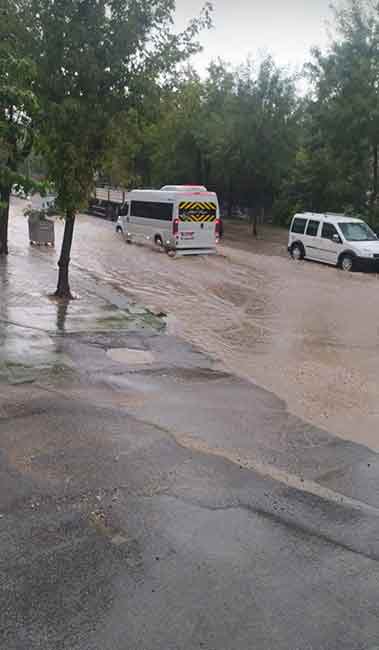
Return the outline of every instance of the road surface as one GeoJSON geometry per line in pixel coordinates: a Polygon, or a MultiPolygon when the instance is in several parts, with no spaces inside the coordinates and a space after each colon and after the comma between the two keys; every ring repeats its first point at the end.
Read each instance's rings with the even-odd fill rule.
{"type": "Polygon", "coordinates": [[[302,418],[345,438],[363,443],[379,451],[379,377],[377,369],[377,356],[379,348],[379,283],[376,274],[345,274],[334,268],[307,262],[294,264],[285,253],[285,234],[281,246],[278,241],[252,246],[252,252],[238,249],[233,236],[233,247],[228,246],[227,235],[218,257],[171,259],[146,247],[129,246],[114,233],[114,225],[88,217],[80,217],[77,224],[72,263],[121,287],[141,302],[154,305],[169,314],[171,331],[218,358],[227,369],[273,392],[286,402],[290,411],[302,418]]]}
{"type": "MultiPolygon", "coordinates": [[[[142,247],[128,247],[113,234],[111,225],[85,217],[79,221],[73,257],[72,283],[81,298],[67,306],[49,300],[45,289],[54,282],[56,254],[46,249],[29,249],[26,243],[26,223],[13,219],[11,254],[0,266],[1,301],[0,452],[0,647],[9,650],[274,650],[375,650],[379,645],[379,487],[378,455],[365,446],[338,437],[303,420],[274,392],[257,385],[260,375],[277,382],[287,362],[286,384],[308,385],[311,380],[290,373],[290,349],[315,358],[321,343],[308,350],[303,343],[317,325],[312,322],[301,332],[299,324],[306,308],[287,309],[286,298],[296,279],[305,297],[311,285],[316,299],[321,301],[321,287],[335,277],[339,287],[376,287],[375,278],[345,278],[328,269],[292,265],[282,256],[253,255],[223,246],[224,257],[174,261],[142,247]],[[129,299],[130,295],[169,313],[169,333],[162,333],[158,321],[129,299]]],[[[368,435],[360,428],[348,437],[368,435]]]]}

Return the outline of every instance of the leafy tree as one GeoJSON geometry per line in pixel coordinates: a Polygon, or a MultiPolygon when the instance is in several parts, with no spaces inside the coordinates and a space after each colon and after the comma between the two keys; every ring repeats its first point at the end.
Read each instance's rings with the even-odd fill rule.
{"type": "Polygon", "coordinates": [[[36,88],[41,108],[41,118],[39,122],[39,137],[50,178],[55,184],[58,204],[65,214],[65,226],[59,265],[57,297],[70,298],[69,263],[76,211],[87,202],[92,187],[95,172],[102,167],[112,141],[111,127],[115,116],[143,101],[143,94],[146,83],[173,71],[176,64],[198,49],[196,38],[199,29],[209,25],[211,6],[207,4],[199,19],[191,22],[187,30],[179,35],[172,32],[174,0],[110,0],[25,0],[25,14],[30,46],[36,62],[37,73],[36,88]]]}
{"type": "Polygon", "coordinates": [[[8,226],[10,197],[13,184],[28,189],[32,184],[29,178],[20,171],[20,165],[30,153],[33,141],[33,121],[37,108],[37,101],[34,91],[35,67],[28,58],[24,56],[22,43],[23,31],[16,5],[10,0],[1,0],[0,9],[0,255],[6,255],[8,251],[8,226]]]}
{"type": "Polygon", "coordinates": [[[268,57],[262,61],[257,70],[250,62],[239,70],[237,90],[239,105],[239,123],[238,127],[240,142],[240,193],[246,203],[255,210],[271,208],[292,158],[295,140],[294,136],[296,109],[296,98],[293,80],[285,75],[282,70],[275,65],[272,59],[268,57]]]}
{"type": "Polygon", "coordinates": [[[358,211],[367,209],[369,203],[372,207],[376,204],[378,193],[379,98],[379,7],[363,0],[350,0],[347,6],[335,12],[337,36],[331,43],[328,52],[324,54],[318,50],[314,50],[312,63],[308,67],[314,91],[309,104],[309,112],[311,117],[309,135],[309,151],[312,157],[313,175],[315,187],[314,204],[315,209],[343,209],[349,206],[358,211]]]}
{"type": "Polygon", "coordinates": [[[207,161],[211,185],[218,193],[230,216],[237,201],[237,190],[240,171],[238,116],[238,99],[236,93],[236,73],[229,68],[224,62],[218,61],[210,65],[204,91],[205,101],[204,113],[207,117],[203,124],[203,129],[207,142],[207,161]]]}
{"type": "Polygon", "coordinates": [[[103,162],[100,172],[100,178],[111,185],[129,188],[144,185],[149,175],[149,161],[145,154],[149,124],[144,118],[142,106],[139,112],[133,108],[116,115],[112,121],[110,129],[110,145],[103,162]]]}
{"type": "Polygon", "coordinates": [[[162,93],[160,105],[160,113],[157,121],[150,130],[152,153],[152,170],[153,182],[157,185],[175,183],[200,183],[206,181],[206,174],[201,137],[202,126],[204,117],[202,108],[203,94],[203,86],[199,78],[190,68],[184,77],[176,82],[176,87],[162,93]]]}
{"type": "Polygon", "coordinates": [[[158,121],[161,114],[161,102],[167,83],[161,79],[152,79],[144,76],[143,82],[133,95],[129,97],[128,104],[124,110],[114,116],[110,129],[110,146],[100,172],[102,178],[114,185],[121,185],[128,188],[152,184],[152,160],[153,152],[152,145],[154,128],[158,121]]]}
{"type": "Polygon", "coordinates": [[[202,81],[191,69],[187,69],[177,84],[162,97],[160,115],[152,131],[152,144],[153,178],[156,183],[201,183],[216,190],[230,213],[237,202],[257,208],[264,206],[271,207],[294,149],[295,110],[296,104],[294,84],[268,57],[258,67],[249,63],[234,71],[221,61],[211,64],[207,78],[202,81]]]}

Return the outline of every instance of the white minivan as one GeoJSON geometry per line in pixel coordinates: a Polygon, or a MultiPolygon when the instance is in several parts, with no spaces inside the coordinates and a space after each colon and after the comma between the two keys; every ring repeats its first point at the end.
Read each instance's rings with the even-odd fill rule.
{"type": "Polygon", "coordinates": [[[116,232],[122,232],[128,243],[148,241],[163,249],[171,255],[178,254],[182,255],[214,253],[219,239],[220,231],[220,219],[217,195],[202,188],[193,188],[174,186],[176,189],[152,190],[134,190],[126,194],[125,201],[120,210],[116,226],[116,232]]]}
{"type": "Polygon", "coordinates": [[[294,260],[307,259],[338,266],[347,272],[359,267],[368,267],[379,268],[379,241],[376,235],[372,230],[363,220],[342,215],[327,213],[323,214],[307,213],[299,213],[293,217],[290,228],[288,246],[288,250],[294,260]]]}

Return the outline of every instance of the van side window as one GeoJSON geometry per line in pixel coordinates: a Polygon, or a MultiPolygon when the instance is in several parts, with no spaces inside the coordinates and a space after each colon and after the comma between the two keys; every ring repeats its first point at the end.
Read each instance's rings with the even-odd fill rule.
{"type": "Polygon", "coordinates": [[[306,219],[300,218],[295,218],[293,222],[291,232],[298,234],[304,234],[305,230],[306,223],[306,219]]]}
{"type": "Polygon", "coordinates": [[[318,231],[319,225],[320,222],[315,220],[310,220],[308,223],[307,229],[306,231],[306,235],[311,236],[316,236],[318,231]]]}
{"type": "Polygon", "coordinates": [[[322,238],[333,240],[333,235],[338,235],[336,228],[332,224],[328,223],[324,223],[323,225],[322,232],[322,238]]]}
{"type": "Polygon", "coordinates": [[[173,204],[156,202],[140,201],[131,201],[131,216],[144,218],[149,219],[155,219],[160,220],[171,221],[173,213],[173,204]]]}

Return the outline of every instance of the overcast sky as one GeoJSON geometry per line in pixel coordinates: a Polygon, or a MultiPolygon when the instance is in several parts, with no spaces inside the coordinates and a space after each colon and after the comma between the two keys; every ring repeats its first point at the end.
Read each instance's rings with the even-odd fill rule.
{"type": "MultiPolygon", "coordinates": [[[[310,47],[314,45],[325,46],[327,42],[327,30],[326,23],[331,21],[330,0],[214,0],[213,30],[200,37],[205,50],[192,61],[200,72],[204,72],[208,63],[212,59],[220,57],[234,64],[242,62],[250,53],[253,57],[259,52],[271,53],[277,63],[290,66],[294,68],[300,68],[308,55],[310,47]]],[[[182,29],[188,20],[198,14],[203,4],[203,0],[177,0],[177,27],[182,29]]]]}

